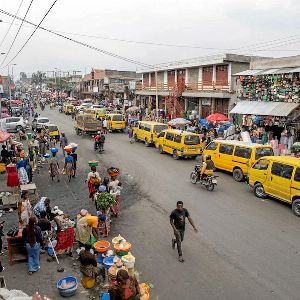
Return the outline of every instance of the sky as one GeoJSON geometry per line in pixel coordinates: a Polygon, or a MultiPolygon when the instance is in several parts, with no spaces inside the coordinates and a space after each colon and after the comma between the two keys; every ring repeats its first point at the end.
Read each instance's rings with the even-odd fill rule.
{"type": "MultiPolygon", "coordinates": [[[[136,70],[140,64],[150,65],[172,61],[218,54],[229,53],[280,57],[300,54],[300,0],[212,0],[208,1],[200,0],[112,0],[108,1],[94,0],[58,0],[43,22],[41,26],[53,30],[73,39],[137,62],[134,63],[115,58],[38,29],[34,35],[15,59],[11,61],[18,52],[34,30],[33,26],[24,23],[10,52],[8,51],[19,28],[21,21],[15,20],[5,39],[3,39],[13,19],[0,12],[0,53],[6,53],[0,56],[0,74],[7,74],[9,62],[16,65],[11,67],[16,75],[23,71],[29,73],[39,70],[46,72],[58,69],[71,72],[75,70],[82,74],[90,72],[91,68],[106,68],[124,70],[136,70]],[[2,62],[8,52],[7,60],[2,62]]],[[[26,19],[37,25],[55,0],[33,0],[26,19]]],[[[32,0],[0,0],[0,9],[15,14],[22,1],[18,16],[23,18],[32,0]]]]}

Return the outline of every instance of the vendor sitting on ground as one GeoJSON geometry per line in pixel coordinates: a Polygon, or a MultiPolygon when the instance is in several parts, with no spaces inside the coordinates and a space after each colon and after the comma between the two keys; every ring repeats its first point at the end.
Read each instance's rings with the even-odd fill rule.
{"type": "Polygon", "coordinates": [[[128,272],[126,270],[122,269],[118,271],[117,275],[116,284],[115,284],[110,288],[109,292],[110,296],[110,300],[139,300],[141,295],[139,285],[135,277],[129,276],[128,272]]]}
{"type": "Polygon", "coordinates": [[[83,275],[82,280],[83,286],[86,287],[85,283],[89,280],[91,279],[95,279],[98,275],[102,274],[103,277],[105,277],[104,269],[99,267],[97,263],[95,254],[91,254],[91,245],[87,242],[84,246],[85,249],[82,250],[79,255],[79,260],[81,264],[80,269],[83,275]]]}

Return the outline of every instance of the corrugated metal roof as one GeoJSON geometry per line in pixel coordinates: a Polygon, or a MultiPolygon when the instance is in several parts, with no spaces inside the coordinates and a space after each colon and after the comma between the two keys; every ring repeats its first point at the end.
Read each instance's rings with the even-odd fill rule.
{"type": "Polygon", "coordinates": [[[249,70],[244,71],[234,74],[234,76],[251,76],[261,72],[263,70],[256,70],[252,69],[254,70],[249,69],[249,70]]]}
{"type": "Polygon", "coordinates": [[[281,69],[277,68],[272,68],[274,69],[269,69],[265,70],[258,75],[267,75],[276,74],[276,72],[277,72],[281,69]]]}
{"type": "Polygon", "coordinates": [[[292,73],[296,73],[300,72],[300,67],[296,67],[298,68],[294,68],[291,72],[292,73]]]}
{"type": "Polygon", "coordinates": [[[288,116],[292,111],[296,109],[299,105],[298,103],[276,102],[271,102],[251,101],[242,101],[237,103],[237,105],[229,112],[232,114],[236,113],[237,114],[253,115],[276,116],[288,116]]]}
{"type": "Polygon", "coordinates": [[[294,68],[280,68],[282,69],[278,69],[274,74],[280,74],[293,73],[294,68]]]}

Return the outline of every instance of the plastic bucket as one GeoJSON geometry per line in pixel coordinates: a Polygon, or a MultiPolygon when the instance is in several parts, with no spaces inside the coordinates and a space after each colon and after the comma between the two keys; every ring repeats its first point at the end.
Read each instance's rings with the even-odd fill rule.
{"type": "Polygon", "coordinates": [[[32,139],[32,133],[27,133],[27,139],[30,140],[32,139]]]}

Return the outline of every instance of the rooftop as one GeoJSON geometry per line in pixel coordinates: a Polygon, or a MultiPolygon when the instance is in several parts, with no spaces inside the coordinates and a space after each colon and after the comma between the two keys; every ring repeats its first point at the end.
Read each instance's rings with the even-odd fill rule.
{"type": "Polygon", "coordinates": [[[250,56],[235,54],[225,53],[227,54],[221,54],[194,58],[176,61],[159,64],[153,65],[153,68],[138,68],[137,73],[151,72],[156,71],[161,71],[171,69],[180,69],[190,67],[202,66],[216,64],[221,64],[227,62],[232,62],[249,63],[254,57],[250,56]]]}

